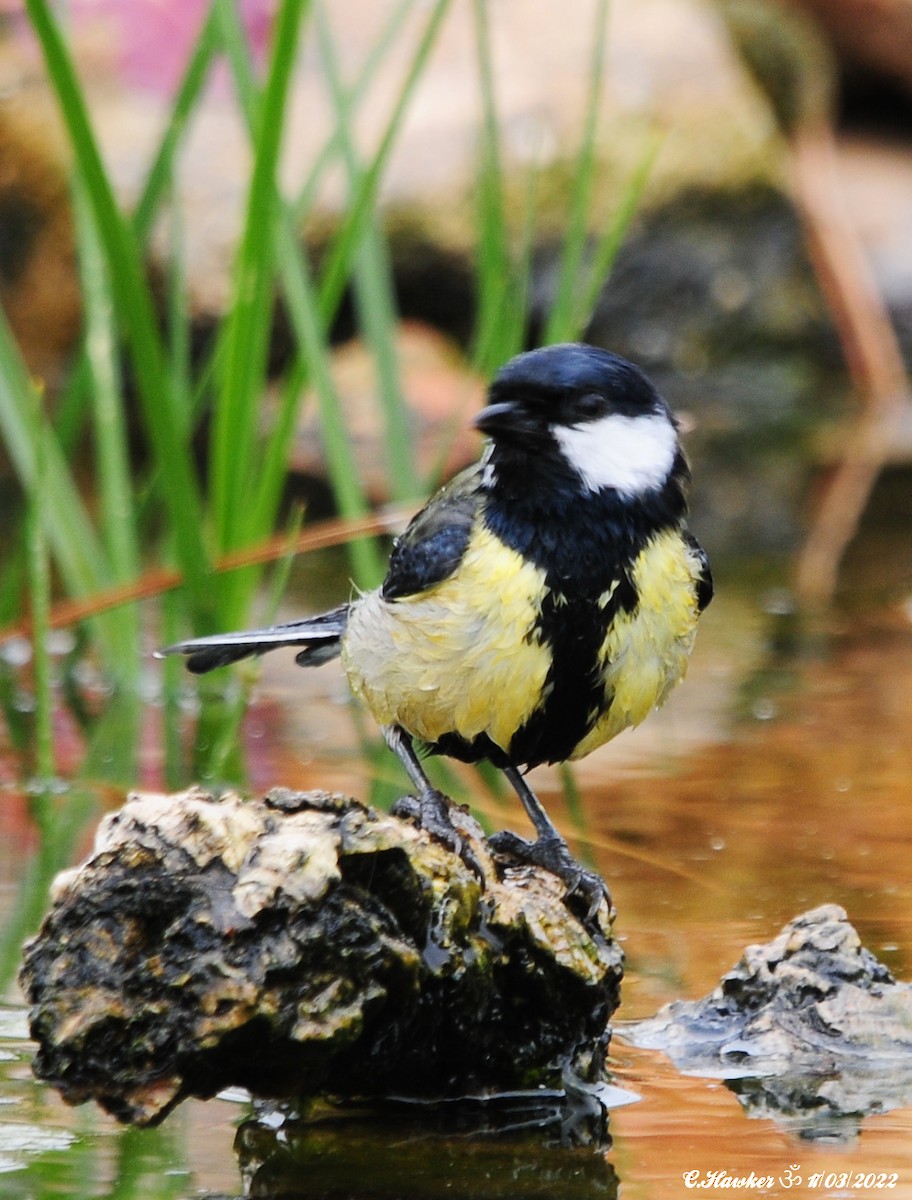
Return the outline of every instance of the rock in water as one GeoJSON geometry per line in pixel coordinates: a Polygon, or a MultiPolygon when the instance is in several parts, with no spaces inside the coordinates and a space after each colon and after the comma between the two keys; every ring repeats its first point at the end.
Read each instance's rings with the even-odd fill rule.
{"type": "Polygon", "coordinates": [[[748,946],[739,962],[710,994],[697,1001],[672,1001],[651,1019],[623,1025],[617,1033],[636,1046],[663,1050],[681,1071],[726,1079],[750,1113],[783,1119],[806,1136],[842,1137],[855,1131],[858,1116],[912,1104],[912,985],[895,981],[887,967],[865,948],[843,909],[830,903],[794,918],[767,944],[748,946]]]}
{"type": "MultiPolygon", "coordinates": [[[[337,794],[274,791],[258,801],[194,790],[178,795],[137,794],[101,824],[90,861],[55,880],[51,912],[25,950],[21,980],[38,1049],[33,1069],[73,1104],[93,1099],[124,1122],[155,1124],[186,1096],[208,1097],[233,1084],[262,1097],[314,1096],[438,1098],[558,1084],[565,1077],[597,1084],[602,1078],[610,1018],[618,1003],[623,957],[615,941],[586,929],[564,903],[562,884],[546,872],[493,860],[477,822],[457,809],[453,818],[484,874],[483,884],[461,859],[408,822],[337,794]]],[[[603,904],[602,929],[609,929],[612,916],[603,904]]]]}

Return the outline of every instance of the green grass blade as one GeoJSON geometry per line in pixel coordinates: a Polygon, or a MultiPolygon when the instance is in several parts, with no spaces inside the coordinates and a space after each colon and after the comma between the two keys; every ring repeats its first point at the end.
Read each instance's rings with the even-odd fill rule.
{"type": "MultiPolygon", "coordinates": [[[[291,324],[307,367],[306,379],[317,403],[328,476],[339,515],[346,518],[358,518],[367,514],[370,506],[359,480],[360,473],[332,372],[325,327],[321,318],[315,285],[305,264],[301,261],[298,243],[287,222],[276,231],[280,246],[280,271],[291,324]]],[[[286,476],[291,442],[294,435],[301,391],[306,376],[297,370],[286,383],[278,418],[265,450],[260,483],[250,509],[249,541],[254,540],[272,527],[286,476]]],[[[382,577],[383,561],[374,539],[358,539],[349,543],[347,549],[354,581],[362,588],[374,587],[382,577]]]]}
{"type": "Polygon", "coordinates": [[[376,393],[383,412],[388,491],[392,500],[401,501],[413,498],[420,493],[421,487],[415,463],[415,449],[411,418],[403,393],[396,337],[398,314],[392,280],[392,272],[387,243],[380,230],[374,227],[369,233],[356,259],[354,280],[356,301],[361,328],[373,360],[376,373],[376,393]]]}
{"type": "Polygon", "coordinates": [[[448,10],[450,0],[435,0],[410,63],[379,145],[370,164],[365,171],[360,189],[348,211],[346,219],[329,249],[320,283],[320,307],[327,323],[336,311],[349,278],[355,248],[361,241],[366,223],[374,218],[380,182],[416,85],[423,72],[436,41],[440,26],[448,10]]]}
{"type": "Polygon", "coordinates": [[[178,397],[180,410],[186,414],[188,436],[192,431],[198,406],[193,387],[193,367],[191,351],[191,317],[189,303],[189,286],[187,276],[187,250],[180,201],[173,178],[169,182],[170,203],[168,209],[168,244],[165,288],[167,344],[168,360],[175,393],[178,397]]]}
{"type": "Polygon", "coordinates": [[[559,340],[573,339],[582,335],[591,320],[599,295],[612,269],[618,250],[639,206],[661,144],[660,138],[654,138],[647,145],[637,170],[622,194],[620,202],[612,218],[606,222],[606,228],[595,247],[588,276],[578,288],[575,309],[572,313],[570,328],[559,340]]]}
{"type": "MultiPolygon", "coordinates": [[[[296,371],[285,390],[285,400],[272,435],[264,448],[259,478],[246,506],[246,539],[252,541],[271,530],[285,477],[300,395],[306,379],[310,380],[316,394],[326,450],[328,471],[341,516],[363,516],[368,510],[368,503],[358,482],[358,471],[330,370],[327,334],[319,308],[315,287],[294,232],[288,208],[275,195],[273,233],[276,240],[275,254],[292,327],[298,343],[300,362],[306,363],[306,372],[296,371]]],[[[242,110],[250,135],[254,138],[261,101],[237,15],[231,5],[225,3],[220,10],[222,34],[242,110]]],[[[370,586],[377,580],[381,562],[372,541],[352,542],[349,553],[355,578],[360,586],[370,586]]],[[[232,615],[244,609],[251,593],[254,575],[245,571],[244,576],[234,575],[226,602],[232,615]]]]}
{"type": "Polygon", "coordinates": [[[122,381],[120,376],[112,299],[103,254],[90,218],[82,184],[77,180],[73,195],[80,259],[80,273],[85,307],[87,359],[91,376],[91,391],[94,409],[94,439],[96,454],[96,490],[111,573],[116,582],[125,582],[137,577],[140,566],[133,502],[127,432],[122,404],[122,381]]]}
{"type": "MultiPolygon", "coordinates": [[[[187,126],[207,78],[212,59],[220,47],[214,10],[210,9],[181,82],[178,87],[167,122],[131,220],[136,239],[143,246],[148,239],[162,204],[173,186],[174,162],[187,126]]],[[[68,453],[84,427],[89,389],[89,373],[83,345],[56,406],[54,421],[63,450],[68,453]]]]}
{"type": "Polygon", "coordinates": [[[589,238],[589,210],[595,175],[598,120],[604,77],[608,0],[597,0],[592,41],[592,58],[582,140],[574,165],[574,182],[570,198],[567,227],[557,290],[545,331],[544,342],[550,343],[566,339],[567,330],[572,326],[576,308],[574,299],[579,280],[581,266],[589,238]]]}
{"type": "MultiPolygon", "coordinates": [[[[54,743],[52,674],[48,643],[51,602],[50,564],[46,538],[41,515],[41,490],[38,486],[28,494],[27,533],[28,584],[31,611],[34,685],[34,772],[37,788],[32,798],[32,814],[42,832],[48,824],[50,798],[49,789],[56,772],[54,743]]],[[[43,465],[39,458],[37,474],[41,477],[43,465]]]]}
{"type": "Polygon", "coordinates": [[[471,355],[474,367],[487,377],[509,356],[510,350],[517,342],[517,322],[524,322],[525,313],[520,311],[513,293],[513,267],[494,81],[487,7],[485,0],[474,0],[473,6],[476,54],[482,110],[480,159],[476,196],[477,244],[476,257],[477,312],[475,337],[471,355]]]}
{"type": "MultiPolygon", "coordinates": [[[[278,254],[291,319],[302,352],[289,377],[286,394],[293,397],[310,376],[317,395],[331,481],[340,511],[345,516],[362,515],[367,504],[357,483],[356,466],[329,370],[323,335],[321,346],[314,346],[314,336],[328,325],[337,310],[353,268],[354,257],[368,225],[374,218],[379,184],[416,85],[426,65],[449,6],[449,0],[436,0],[428,15],[379,144],[360,181],[360,186],[348,210],[345,220],[329,248],[320,281],[316,312],[312,311],[314,291],[306,265],[293,250],[295,241],[292,224],[289,220],[280,235],[285,244],[278,254]],[[319,349],[316,360],[311,356],[319,349]]],[[[373,540],[351,544],[354,577],[359,586],[370,586],[382,574],[382,564],[373,540]]]]}
{"type": "MultiPolygon", "coordinates": [[[[398,320],[387,245],[378,225],[372,221],[366,228],[355,262],[354,279],[356,301],[361,325],[375,365],[378,395],[384,414],[387,475],[391,496],[398,501],[414,497],[420,489],[415,467],[409,416],[402,393],[395,338],[398,320]]],[[[354,201],[364,184],[364,173],[359,162],[352,133],[353,100],[342,85],[335,49],[323,6],[316,4],[318,45],[334,108],[341,153],[347,174],[350,197],[354,201]]]]}
{"type": "MultiPolygon", "coordinates": [[[[349,97],[353,116],[367,95],[389,51],[396,45],[407,18],[415,5],[416,0],[403,0],[394,11],[376,42],[370,49],[359,76],[351,89],[349,97]]],[[[322,146],[293,205],[293,214],[296,219],[306,218],[315,203],[326,169],[340,154],[341,130],[336,130],[322,146]]]]}
{"type": "MultiPolygon", "coordinates": [[[[132,218],[132,224],[137,241],[144,245],[150,234],[163,200],[168,195],[173,183],[174,160],[206,79],[211,62],[220,45],[214,12],[210,10],[199,36],[183,79],[177,90],[170,114],[132,218]]],[[[89,389],[88,366],[83,345],[73,366],[63,392],[57,401],[54,422],[63,450],[68,453],[84,427],[89,389]]]]}
{"type": "MultiPolygon", "coordinates": [[[[274,521],[279,464],[284,463],[294,424],[291,408],[306,380],[311,383],[318,403],[329,474],[340,514],[349,518],[363,515],[369,507],[358,480],[358,471],[330,368],[325,321],[338,305],[360,237],[372,214],[380,176],[388,157],[408,99],[427,59],[448,0],[438,0],[425,26],[379,148],[361,181],[361,188],[350,208],[348,218],[330,256],[331,262],[318,295],[294,233],[294,226],[287,207],[278,202],[281,218],[276,224],[276,257],[290,320],[299,346],[299,359],[285,391],[286,400],[272,441],[265,451],[270,468],[259,488],[259,500],[250,507],[259,533],[268,515],[274,521]]],[[[367,540],[353,542],[349,549],[355,579],[360,586],[370,586],[378,581],[383,567],[374,542],[367,540]]],[[[228,43],[228,52],[249,127],[253,128],[256,109],[255,86],[246,57],[228,43]]]]}
{"type": "Polygon", "coordinates": [[[166,126],[132,217],[132,224],[138,243],[145,244],[151,232],[163,200],[169,192],[174,174],[174,162],[188,123],[194,112],[204,88],[213,59],[220,48],[218,17],[213,3],[203,24],[173,101],[166,126]]]}
{"type": "Polygon", "coordinates": [[[17,520],[5,531],[3,561],[0,567],[0,625],[5,625],[14,621],[22,611],[22,605],[26,587],[26,541],[22,520],[17,520]]]}
{"type": "MultiPolygon", "coordinates": [[[[309,370],[310,381],[316,395],[330,481],[340,515],[347,518],[363,517],[370,508],[360,483],[358,467],[344,419],[341,402],[332,376],[326,333],[314,284],[302,259],[288,219],[279,224],[281,274],[291,322],[309,370]]],[[[374,539],[360,539],[349,543],[348,550],[355,582],[362,588],[375,586],[382,577],[383,565],[374,539]]],[[[260,520],[267,515],[261,509],[260,520]]]]}
{"type": "MultiPolygon", "coordinates": [[[[105,555],[111,580],[116,583],[126,583],[138,577],[140,567],[127,432],[124,412],[112,297],[104,257],[90,216],[81,180],[77,177],[73,189],[74,210],[85,313],[85,347],[89,374],[96,462],[95,487],[105,555]]],[[[135,606],[126,606],[106,614],[102,627],[107,638],[117,639],[110,647],[111,656],[117,662],[117,680],[135,686],[140,668],[136,651],[140,641],[139,617],[135,606]]]]}
{"type": "MultiPolygon", "coordinates": [[[[174,99],[167,123],[132,219],[133,228],[138,241],[144,244],[150,234],[164,195],[171,182],[174,160],[208,74],[212,59],[220,46],[214,12],[210,10],[174,99]]],[[[64,455],[69,455],[86,425],[91,394],[89,366],[83,341],[61,394],[56,401],[53,422],[64,455]]],[[[21,554],[9,548],[0,575],[0,618],[5,624],[19,613],[24,568],[21,554]]],[[[184,383],[189,385],[189,368],[184,383]]]]}
{"type": "MultiPolygon", "coordinates": [[[[284,0],[275,22],[271,63],[261,103],[254,104],[251,114],[255,157],[243,235],[236,262],[232,306],[222,353],[220,385],[214,413],[211,449],[212,506],[219,549],[224,550],[241,544],[247,500],[256,476],[253,449],[257,442],[257,417],[265,376],[265,358],[273,307],[273,227],[276,211],[276,175],[289,86],[296,54],[301,21],[309,5],[301,0],[284,0]]],[[[227,6],[219,0],[222,13],[227,6]]]]}
{"type": "MultiPolygon", "coordinates": [[[[307,312],[313,290],[305,263],[298,264],[299,254],[290,255],[295,240],[291,223],[281,235],[287,246],[278,253],[283,282],[301,353],[289,376],[285,395],[295,397],[312,374],[313,364],[304,339],[303,321],[322,329],[328,327],[337,310],[353,269],[356,251],[370,222],[374,220],[380,181],[416,85],[426,65],[449,6],[449,0],[436,0],[428,15],[373,159],[364,171],[359,190],[327,252],[318,290],[318,314],[307,312]]],[[[327,366],[321,362],[317,392],[332,484],[341,513],[354,517],[364,511],[365,501],[357,496],[351,472],[355,469],[354,458],[347,446],[348,438],[338,407],[327,366]]],[[[355,542],[351,548],[355,578],[360,586],[367,586],[381,567],[374,544],[367,540],[360,546],[355,542]]],[[[313,328],[306,337],[313,338],[313,328]]],[[[286,421],[285,429],[294,427],[286,421]]]]}
{"type": "Polygon", "coordinates": [[[80,345],[78,353],[60,394],[56,399],[53,424],[63,451],[67,456],[72,452],[85,429],[88,416],[90,388],[90,374],[83,341],[80,345]]]}
{"type": "MultiPolygon", "coordinates": [[[[451,0],[435,0],[420,37],[378,147],[362,178],[362,185],[327,251],[319,283],[319,307],[322,321],[328,328],[337,311],[352,272],[355,253],[367,227],[375,217],[377,196],[381,179],[416,85],[426,65],[451,0]]],[[[306,358],[301,356],[291,374],[287,391],[292,396],[304,386],[308,373],[306,358]]],[[[302,195],[308,197],[316,193],[316,167],[302,195]]],[[[295,218],[301,215],[300,201],[295,207],[295,218]]],[[[336,147],[341,136],[338,132],[331,141],[336,147]]],[[[389,25],[382,38],[384,44],[390,35],[389,25]]]]}
{"type": "Polygon", "coordinates": [[[88,595],[110,584],[105,556],[55,437],[46,420],[40,415],[41,396],[29,377],[4,315],[0,308],[0,430],[7,451],[26,494],[40,490],[42,516],[52,552],[69,590],[75,595],[88,595]]]}
{"type": "Polygon", "coordinates": [[[26,0],[27,11],[41,46],[49,76],[85,187],[92,215],[107,260],[117,311],[124,325],[146,426],[162,478],[161,497],[170,517],[179,562],[201,613],[208,608],[209,594],[206,582],[208,558],[203,537],[202,508],[189,448],[181,432],[184,423],[178,411],[167,374],[152,299],[143,268],[139,245],[118,207],[90,123],[85,102],[62,35],[46,0],[26,0]]]}

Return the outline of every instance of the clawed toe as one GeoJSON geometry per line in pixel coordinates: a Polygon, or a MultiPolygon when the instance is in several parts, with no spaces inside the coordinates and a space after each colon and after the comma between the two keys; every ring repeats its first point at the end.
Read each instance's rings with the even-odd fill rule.
{"type": "Polygon", "coordinates": [[[451,802],[446,795],[435,789],[429,789],[418,797],[408,796],[400,798],[391,809],[393,815],[410,820],[426,831],[437,841],[459,857],[484,886],[485,877],[483,868],[471,847],[452,823],[451,802]]]}
{"type": "Polygon", "coordinates": [[[463,840],[453,824],[450,812],[450,802],[444,794],[436,790],[429,790],[419,797],[409,796],[403,797],[395,803],[392,809],[394,815],[412,820],[438,841],[456,854],[461,856],[463,840]]]}
{"type": "Polygon", "coordinates": [[[503,831],[488,838],[488,844],[494,850],[523,862],[541,867],[558,877],[566,888],[565,898],[581,915],[588,928],[601,931],[598,915],[603,900],[610,911],[612,904],[610,893],[603,879],[594,872],[585,869],[573,856],[563,839],[558,836],[540,838],[536,841],[530,842],[509,831],[503,831]]]}

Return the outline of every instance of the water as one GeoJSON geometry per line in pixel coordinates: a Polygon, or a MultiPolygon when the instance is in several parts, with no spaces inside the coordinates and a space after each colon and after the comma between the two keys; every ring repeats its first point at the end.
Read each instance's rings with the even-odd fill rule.
{"type": "MultiPolygon", "coordinates": [[[[590,853],[612,887],[628,963],[620,1018],[645,1018],[671,998],[703,996],[750,942],[767,941],[794,915],[827,901],[843,905],[868,948],[901,978],[909,978],[912,947],[912,736],[912,617],[903,604],[877,608],[796,657],[769,655],[769,625],[755,599],[730,590],[708,612],[689,680],[648,725],[580,764],[578,780],[587,805],[584,853],[590,853]]],[[[614,1196],[660,1200],[687,1195],[743,1194],[845,1197],[912,1196],[912,1109],[901,1108],[810,1134],[785,1118],[748,1113],[734,1087],[712,1079],[682,1076],[659,1054],[612,1042],[614,1082],[640,1099],[610,1112],[611,1146],[603,1152],[559,1150],[527,1135],[470,1137],[465,1131],[433,1132],[390,1118],[381,1123],[352,1112],[324,1113],[302,1139],[250,1124],[250,1107],[239,1096],[184,1104],[157,1131],[124,1130],[90,1107],[70,1110],[31,1077],[21,1000],[13,990],[0,1014],[0,1196],[33,1200],[127,1197],[172,1200],[214,1195],[389,1196],[614,1196]]],[[[308,674],[270,663],[246,728],[255,785],[328,786],[364,792],[367,771],[351,752],[358,738],[331,667],[308,674]]],[[[22,804],[9,787],[0,805],[0,929],[8,926],[36,848],[22,804]]],[[[559,799],[556,774],[544,771],[535,778],[545,801],[568,833],[576,824],[559,799]]],[[[483,795],[480,804],[493,823],[523,825],[517,811],[483,795]]]]}

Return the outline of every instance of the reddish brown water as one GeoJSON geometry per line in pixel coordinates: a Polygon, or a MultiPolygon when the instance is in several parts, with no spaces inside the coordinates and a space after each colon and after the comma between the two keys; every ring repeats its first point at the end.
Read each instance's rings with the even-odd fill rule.
{"type": "MultiPolygon", "coordinates": [[[[581,763],[577,775],[586,805],[587,847],[612,887],[628,961],[622,1018],[646,1017],[671,998],[705,995],[748,943],[769,940],[789,918],[826,901],[844,906],[867,946],[902,978],[912,973],[912,611],[901,605],[886,609],[807,654],[770,666],[763,620],[755,603],[727,596],[709,610],[689,680],[646,726],[581,763]]],[[[612,1049],[616,1081],[641,1099],[611,1113],[609,1164],[620,1180],[621,1196],[648,1199],[723,1194],[912,1198],[912,1108],[864,1118],[844,1141],[804,1140],[775,1119],[747,1116],[733,1090],[716,1080],[681,1076],[658,1053],[633,1050],[616,1038],[612,1049]],[[712,1171],[746,1181],[736,1190],[712,1171]]],[[[30,1078],[20,1016],[13,1009],[13,1025],[0,1023],[0,1196],[79,1199],[98,1196],[189,1197],[202,1191],[241,1195],[242,1185],[231,1142],[245,1109],[231,1100],[185,1104],[159,1132],[126,1133],[92,1111],[72,1112],[30,1078]]],[[[344,788],[363,794],[366,772],[352,752],[356,738],[334,669],[304,674],[278,662],[269,666],[247,725],[255,782],[344,788]]],[[[611,1179],[576,1190],[566,1178],[541,1192],[541,1170],[492,1189],[484,1166],[491,1144],[465,1141],[457,1159],[440,1154],[437,1178],[400,1188],[403,1195],[609,1195],[611,1179]]],[[[35,845],[25,808],[10,787],[0,806],[0,921],[8,918],[35,845]]],[[[387,1150],[400,1157],[366,1172],[362,1187],[334,1194],[391,1195],[387,1178],[404,1177],[422,1142],[405,1138],[387,1150]]],[[[568,834],[576,827],[559,798],[556,776],[544,770],[535,777],[541,794],[568,834]]],[[[523,827],[519,812],[482,798],[481,807],[493,822],[523,827]]],[[[296,1195],[328,1195],[316,1174],[296,1195]]]]}

